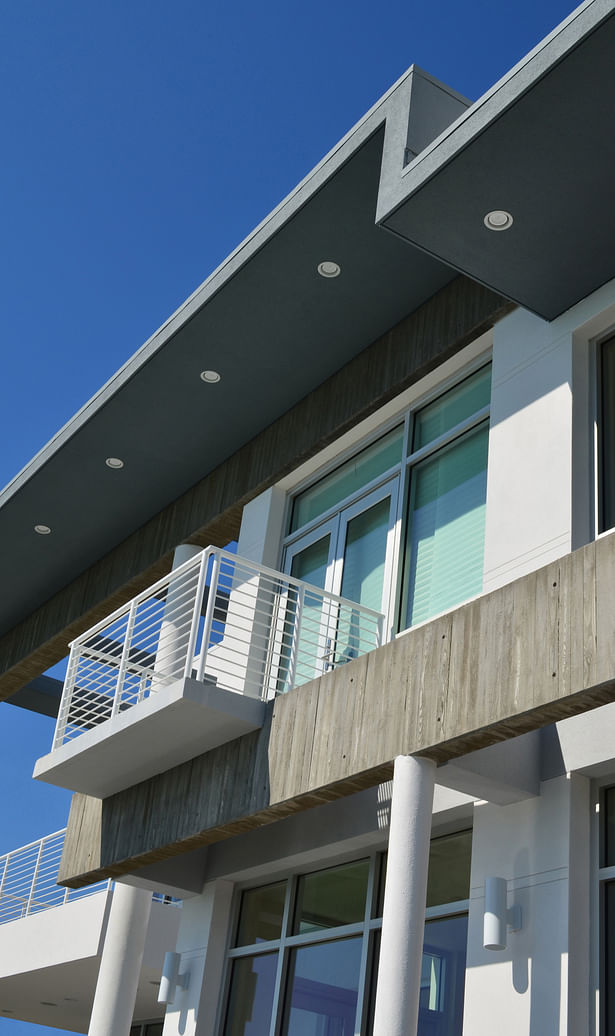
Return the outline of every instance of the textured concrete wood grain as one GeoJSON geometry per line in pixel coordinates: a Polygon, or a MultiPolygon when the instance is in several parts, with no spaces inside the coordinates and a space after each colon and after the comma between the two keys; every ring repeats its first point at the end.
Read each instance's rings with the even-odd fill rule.
{"type": "Polygon", "coordinates": [[[77,886],[107,874],[117,874],[272,821],[389,778],[396,754],[424,754],[439,763],[615,699],[615,537],[614,533],[566,557],[405,634],[381,648],[275,700],[263,730],[232,742],[104,801],[102,808],[79,795],[73,803],[62,868],[62,878],[77,886]]]}
{"type": "Polygon", "coordinates": [[[468,344],[514,307],[508,300],[460,276],[398,324],[219,466],[91,567],[0,640],[0,701],[6,698],[67,654],[68,642],[169,571],[173,548],[181,542],[222,545],[237,537],[243,505],[468,344]]]}

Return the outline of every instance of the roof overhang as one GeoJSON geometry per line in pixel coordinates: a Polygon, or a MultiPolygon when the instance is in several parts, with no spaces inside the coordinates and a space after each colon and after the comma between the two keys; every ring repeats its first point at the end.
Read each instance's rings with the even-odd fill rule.
{"type": "Polygon", "coordinates": [[[4,543],[3,582],[12,589],[0,599],[0,635],[7,631],[173,501],[455,277],[453,270],[377,228],[375,217],[385,142],[400,174],[405,146],[424,147],[469,103],[416,69],[411,69],[322,162],[0,494],[0,542],[4,543]],[[334,260],[341,265],[341,276],[325,279],[316,270],[322,260],[334,260]],[[215,369],[222,376],[218,384],[206,384],[199,376],[204,369],[215,369]],[[124,460],[121,471],[105,466],[108,456],[124,460]],[[35,524],[51,527],[51,535],[36,535],[35,524]]]}
{"type": "Polygon", "coordinates": [[[398,183],[394,198],[384,199],[378,214],[381,224],[405,240],[550,321],[615,275],[613,183],[615,166],[615,137],[612,132],[615,90],[615,3],[611,0],[591,0],[580,7],[519,64],[407,166],[398,183]],[[492,232],[484,226],[484,215],[493,210],[507,210],[515,221],[506,232],[492,232]]]}

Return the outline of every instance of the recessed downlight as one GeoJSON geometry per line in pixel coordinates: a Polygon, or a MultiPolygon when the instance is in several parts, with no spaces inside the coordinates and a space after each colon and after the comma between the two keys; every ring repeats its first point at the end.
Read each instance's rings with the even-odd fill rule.
{"type": "Polygon", "coordinates": [[[110,468],[114,470],[118,470],[124,467],[124,462],[121,458],[115,457],[109,457],[105,459],[105,464],[110,468]]]}
{"type": "Polygon", "coordinates": [[[484,220],[484,225],[489,229],[495,231],[503,231],[509,229],[513,223],[513,218],[511,214],[504,210],[492,210],[485,215],[484,220]]]}
{"type": "Polygon", "coordinates": [[[336,262],[332,260],[326,260],[319,263],[317,267],[317,270],[320,275],[325,278],[334,278],[340,275],[341,271],[340,265],[336,262]]]}
{"type": "Polygon", "coordinates": [[[208,369],[210,370],[203,370],[200,374],[201,380],[208,384],[215,384],[221,381],[221,377],[220,373],[214,370],[208,369]]]}
{"type": "Polygon", "coordinates": [[[37,524],[33,527],[35,532],[40,535],[49,535],[51,532],[51,528],[44,524],[37,524]]]}

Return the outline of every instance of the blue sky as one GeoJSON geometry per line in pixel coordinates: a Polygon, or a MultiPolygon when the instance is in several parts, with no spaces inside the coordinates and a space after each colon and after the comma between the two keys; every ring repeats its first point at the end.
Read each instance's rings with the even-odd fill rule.
{"type": "MultiPolygon", "coordinates": [[[[259,3],[182,0],[108,0],[104,5],[80,0],[23,0],[4,5],[0,19],[0,109],[3,143],[0,165],[0,336],[4,374],[0,386],[0,486],[6,484],[43,445],[414,61],[471,99],[477,98],[575,7],[567,0],[519,0],[514,4],[496,4],[491,0],[442,0],[436,4],[391,0],[301,4],[279,0],[259,3]]],[[[5,704],[0,705],[0,773],[3,789],[0,853],[64,826],[69,794],[30,781],[33,760],[50,749],[51,722],[5,704]]],[[[0,1018],[1,1036],[59,1032],[0,1018]]]]}

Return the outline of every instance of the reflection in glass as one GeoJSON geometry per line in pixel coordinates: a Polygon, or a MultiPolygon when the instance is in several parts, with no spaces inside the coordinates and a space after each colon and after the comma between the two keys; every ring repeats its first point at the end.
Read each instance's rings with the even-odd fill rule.
{"type": "Polygon", "coordinates": [[[285,896],[287,883],[283,881],[263,887],[247,890],[242,894],[236,946],[246,946],[266,940],[278,939],[281,935],[285,896]]]}
{"type": "Polygon", "coordinates": [[[369,860],[364,860],[305,875],[299,879],[293,933],[300,934],[321,930],[344,924],[359,922],[364,919],[369,867],[369,860]]]}
{"type": "Polygon", "coordinates": [[[485,407],[490,404],[491,380],[491,365],[480,370],[449,390],[432,403],[419,410],[415,417],[413,447],[413,451],[420,449],[441,436],[485,407]]]}
{"type": "Polygon", "coordinates": [[[418,1036],[461,1036],[462,1029],[467,937],[467,914],[456,917],[427,921],[425,927],[420,991],[418,1036]]]}
{"type": "Polygon", "coordinates": [[[291,952],[288,993],[282,1034],[286,1036],[354,1036],[359,980],[362,938],[347,939],[298,948],[291,952]]]}
{"type": "MultiPolygon", "coordinates": [[[[419,1017],[417,1036],[462,1036],[467,934],[467,914],[442,919],[426,921],[423,949],[419,1004],[419,1017]]],[[[372,1036],[373,1032],[380,938],[378,931],[375,941],[374,964],[372,975],[367,1033],[372,1036]]]]}
{"type": "Polygon", "coordinates": [[[470,877],[472,838],[472,831],[468,830],[432,839],[430,845],[427,899],[427,907],[468,899],[470,892],[470,877]]]}
{"type": "MultiPolygon", "coordinates": [[[[319,661],[326,651],[326,631],[323,616],[322,597],[306,590],[303,598],[302,609],[299,613],[295,600],[288,601],[283,638],[287,660],[287,669],[280,681],[279,691],[288,690],[290,686],[299,686],[320,675],[319,661]]],[[[296,554],[292,560],[291,575],[296,578],[320,589],[324,589],[330,549],[330,536],[327,534],[296,554]]]]}
{"type": "Polygon", "coordinates": [[[403,426],[400,425],[363,450],[295,498],[292,515],[290,532],[292,532],[319,516],[369,484],[374,479],[401,461],[403,438],[403,426]]]}
{"type": "Polygon", "coordinates": [[[224,1036],[264,1036],[269,1033],[271,1021],[273,1000],[278,956],[276,952],[237,959],[233,962],[229,1000],[224,1036]]]}

